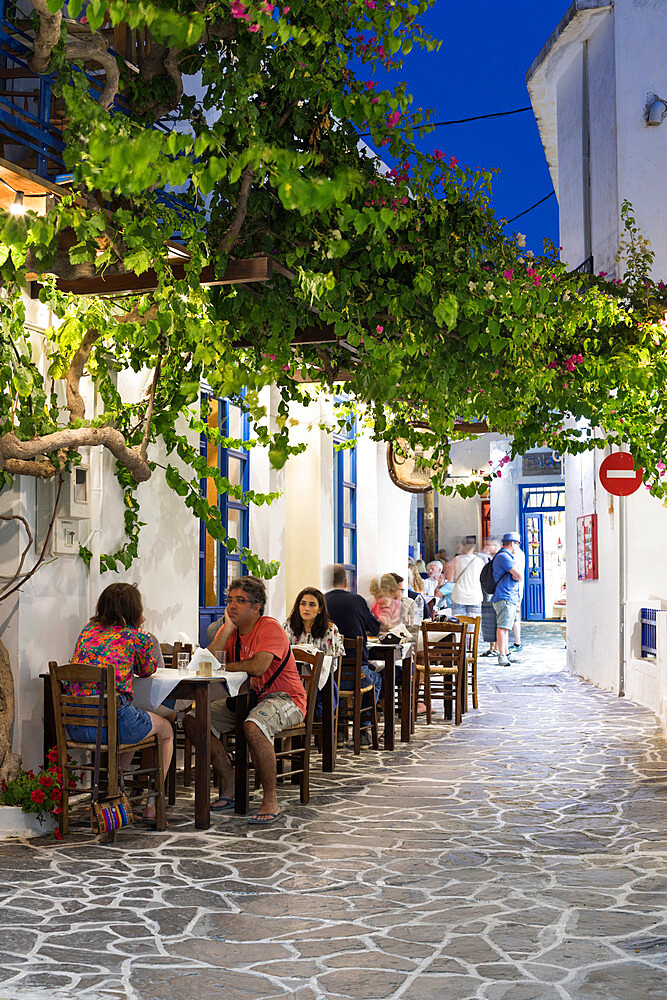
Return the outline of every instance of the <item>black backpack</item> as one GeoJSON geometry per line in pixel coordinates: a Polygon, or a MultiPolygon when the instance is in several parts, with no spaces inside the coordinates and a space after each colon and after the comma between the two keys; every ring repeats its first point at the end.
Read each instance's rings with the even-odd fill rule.
{"type": "Polygon", "coordinates": [[[483,567],[480,576],[480,583],[484,592],[489,595],[493,595],[499,582],[510,571],[506,571],[496,582],[494,578],[493,565],[496,557],[494,555],[494,558],[488,561],[483,567]]]}

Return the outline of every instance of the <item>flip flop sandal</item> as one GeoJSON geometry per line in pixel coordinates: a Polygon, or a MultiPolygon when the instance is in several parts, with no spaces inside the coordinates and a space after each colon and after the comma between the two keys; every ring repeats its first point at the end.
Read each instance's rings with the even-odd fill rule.
{"type": "Polygon", "coordinates": [[[213,812],[219,812],[233,810],[235,805],[235,799],[233,798],[223,797],[220,801],[220,803],[217,803],[210,806],[210,810],[213,812]]]}
{"type": "Polygon", "coordinates": [[[272,824],[282,815],[282,811],[275,813],[258,813],[248,817],[247,822],[250,825],[264,826],[272,824]]]}

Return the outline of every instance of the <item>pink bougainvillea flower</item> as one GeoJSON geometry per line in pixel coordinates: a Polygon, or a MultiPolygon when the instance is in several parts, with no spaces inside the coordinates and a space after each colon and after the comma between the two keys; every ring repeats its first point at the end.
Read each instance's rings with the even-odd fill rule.
{"type": "Polygon", "coordinates": [[[371,103],[373,104],[377,104],[379,102],[379,98],[376,96],[375,96],[371,99],[371,103]]]}
{"type": "Polygon", "coordinates": [[[384,59],[386,55],[385,51],[383,47],[384,46],[379,45],[376,50],[378,55],[380,59],[384,59]]]}
{"type": "Polygon", "coordinates": [[[436,161],[440,161],[444,160],[445,155],[441,150],[437,149],[435,150],[434,151],[433,156],[436,161]]]}
{"type": "Polygon", "coordinates": [[[256,24],[252,25],[249,25],[249,31],[254,33],[259,31],[260,30],[260,26],[256,24]]]}
{"type": "Polygon", "coordinates": [[[384,327],[380,325],[377,325],[376,328],[376,332],[379,334],[383,333],[384,329],[384,327]]]}
{"type": "Polygon", "coordinates": [[[606,277],[608,273],[609,272],[603,271],[599,271],[598,273],[598,277],[606,277]]]}
{"type": "Polygon", "coordinates": [[[459,162],[453,155],[450,160],[450,164],[449,165],[451,169],[453,169],[457,167],[459,162]]]}
{"type": "Polygon", "coordinates": [[[505,278],[510,282],[513,278],[514,273],[513,269],[508,269],[503,271],[503,274],[505,278]]]}
{"type": "Polygon", "coordinates": [[[364,0],[365,5],[368,9],[372,9],[371,10],[376,8],[376,4],[375,0],[364,0]]]}
{"type": "Polygon", "coordinates": [[[237,19],[249,20],[249,17],[246,6],[239,0],[232,0],[230,7],[230,11],[233,17],[237,19]]]}
{"type": "Polygon", "coordinates": [[[399,122],[401,117],[401,113],[396,109],[387,116],[387,123],[390,128],[394,128],[399,122]]]}
{"type": "Polygon", "coordinates": [[[365,85],[366,89],[370,90],[374,89],[377,85],[377,81],[370,80],[365,82],[365,85]]]}

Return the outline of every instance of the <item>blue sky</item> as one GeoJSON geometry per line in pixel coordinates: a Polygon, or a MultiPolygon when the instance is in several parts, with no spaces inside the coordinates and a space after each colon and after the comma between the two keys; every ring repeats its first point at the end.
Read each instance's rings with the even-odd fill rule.
{"type": "MultiPolygon", "coordinates": [[[[405,81],[413,99],[413,107],[434,107],[433,121],[449,120],[528,106],[530,102],[525,81],[528,68],[568,8],[570,0],[512,0],[503,4],[495,0],[478,0],[468,3],[437,0],[422,21],[426,32],[442,40],[440,51],[428,54],[417,48],[404,60],[404,67],[386,77],[378,69],[372,76],[383,85],[386,80],[405,81]]],[[[501,173],[495,178],[493,204],[496,215],[511,218],[549,193],[552,184],[533,113],[525,112],[519,115],[434,129],[417,142],[426,153],[438,148],[472,166],[500,168],[501,173]]],[[[508,232],[515,229],[527,235],[527,246],[541,254],[545,236],[558,245],[558,210],[555,196],[510,226],[508,232]]]]}

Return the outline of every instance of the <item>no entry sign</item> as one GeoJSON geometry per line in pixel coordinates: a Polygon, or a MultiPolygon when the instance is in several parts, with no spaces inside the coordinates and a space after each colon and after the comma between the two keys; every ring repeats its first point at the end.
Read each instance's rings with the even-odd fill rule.
{"type": "Polygon", "coordinates": [[[616,496],[628,496],[635,492],[642,483],[643,468],[635,468],[633,456],[625,451],[612,454],[605,459],[600,467],[599,476],[602,486],[610,493],[616,496]]]}

